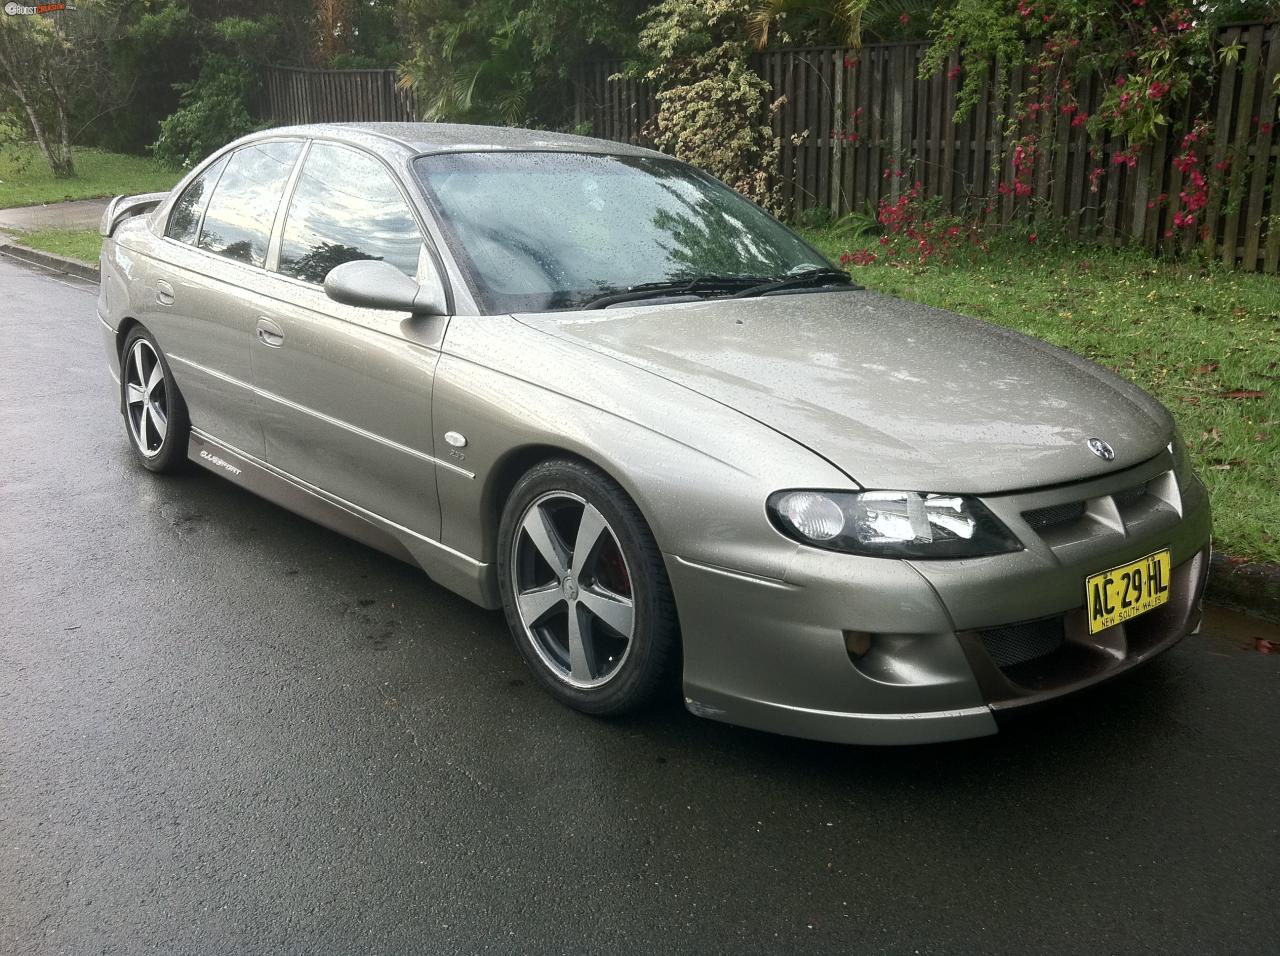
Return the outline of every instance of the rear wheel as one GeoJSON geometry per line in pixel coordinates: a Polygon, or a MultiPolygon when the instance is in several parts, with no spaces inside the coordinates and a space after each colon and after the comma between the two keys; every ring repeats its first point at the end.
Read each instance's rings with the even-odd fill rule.
{"type": "Polygon", "coordinates": [[[647,704],[665,684],[677,656],[678,636],[674,603],[661,555],[640,512],[617,484],[597,470],[573,461],[549,461],[534,468],[516,485],[505,507],[499,535],[499,574],[506,615],[518,647],[540,681],[560,700],[579,710],[601,716],[625,713],[647,704]]]}
{"type": "Polygon", "coordinates": [[[126,428],[134,453],[143,466],[154,472],[170,472],[185,464],[190,427],[186,406],[174,382],[170,369],[153,337],[140,325],[128,333],[122,352],[121,375],[122,399],[126,428]]]}

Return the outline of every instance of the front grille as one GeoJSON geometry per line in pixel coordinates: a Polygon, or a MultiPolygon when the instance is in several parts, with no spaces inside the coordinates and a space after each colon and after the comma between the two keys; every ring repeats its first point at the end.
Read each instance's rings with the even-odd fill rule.
{"type": "Polygon", "coordinates": [[[1022,516],[1032,528],[1038,531],[1071,523],[1077,521],[1084,515],[1086,508],[1085,502],[1079,501],[1052,505],[1024,512],[1022,516]]]}
{"type": "Polygon", "coordinates": [[[978,635],[986,651],[996,665],[1003,669],[1043,657],[1059,649],[1065,641],[1064,623],[1061,615],[1036,621],[1025,622],[979,631],[978,635]]]}

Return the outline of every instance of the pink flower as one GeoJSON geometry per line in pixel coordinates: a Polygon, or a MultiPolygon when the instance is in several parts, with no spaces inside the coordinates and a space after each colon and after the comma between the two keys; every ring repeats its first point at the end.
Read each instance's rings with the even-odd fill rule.
{"type": "Polygon", "coordinates": [[[909,23],[910,19],[910,15],[905,12],[900,15],[899,20],[901,24],[905,25],[909,23]]]}
{"type": "Polygon", "coordinates": [[[1029,243],[1034,244],[1037,242],[1038,237],[1038,233],[1032,233],[1027,237],[1029,243]]]}

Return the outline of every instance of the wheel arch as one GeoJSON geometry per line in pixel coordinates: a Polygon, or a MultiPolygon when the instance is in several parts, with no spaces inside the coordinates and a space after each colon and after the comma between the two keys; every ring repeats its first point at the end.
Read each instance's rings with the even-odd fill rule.
{"type": "Polygon", "coordinates": [[[117,357],[123,359],[124,344],[129,334],[134,327],[142,326],[142,324],[137,318],[130,316],[125,316],[117,326],[115,332],[115,345],[117,357]]]}
{"type": "Polygon", "coordinates": [[[482,495],[482,510],[486,525],[485,537],[487,545],[497,554],[497,542],[502,513],[515,486],[525,474],[542,462],[558,459],[574,461],[596,469],[618,484],[641,512],[652,533],[652,524],[623,482],[609,468],[581,453],[558,445],[547,443],[534,443],[511,449],[496,461],[488,476],[482,495]]]}
{"type": "MultiPolygon", "coordinates": [[[[141,327],[145,328],[139,320],[131,316],[125,316],[115,328],[115,350],[122,384],[125,376],[125,363],[124,352],[125,344],[131,331],[136,327],[141,327]]],[[[126,410],[123,383],[119,390],[119,411],[123,415],[126,410]]]]}

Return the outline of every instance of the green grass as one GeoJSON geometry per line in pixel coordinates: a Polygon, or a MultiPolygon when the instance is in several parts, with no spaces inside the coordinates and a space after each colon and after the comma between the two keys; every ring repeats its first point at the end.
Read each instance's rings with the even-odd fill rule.
{"type": "MultiPolygon", "coordinates": [[[[967,251],[951,262],[904,266],[876,264],[850,267],[856,279],[871,289],[984,319],[1034,335],[1093,359],[1155,394],[1173,412],[1214,505],[1215,547],[1237,557],[1280,563],[1280,277],[1246,274],[1190,262],[1161,261],[1136,251],[1053,242],[1035,244],[1010,238],[994,243],[989,252],[967,251]],[[1262,397],[1230,397],[1231,392],[1262,392],[1262,397]]],[[[861,247],[878,252],[874,237],[846,242],[832,229],[809,229],[804,234],[832,258],[861,247]]]]}
{"type": "Polygon", "coordinates": [[[93,264],[97,264],[102,239],[97,230],[48,229],[35,231],[14,231],[10,233],[16,241],[23,245],[93,264]]]}
{"type": "Polygon", "coordinates": [[[126,155],[88,148],[76,148],[73,155],[78,176],[70,179],[56,179],[34,143],[0,148],[0,208],[166,190],[170,188],[181,178],[182,172],[165,166],[149,158],[126,155]]]}

